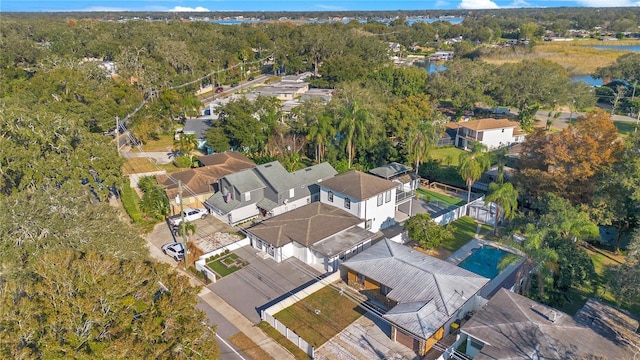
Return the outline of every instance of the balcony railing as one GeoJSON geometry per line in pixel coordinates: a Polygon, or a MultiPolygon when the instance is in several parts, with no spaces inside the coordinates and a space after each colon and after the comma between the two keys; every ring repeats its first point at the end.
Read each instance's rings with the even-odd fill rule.
{"type": "Polygon", "coordinates": [[[415,190],[410,190],[412,191],[398,191],[396,195],[396,204],[398,204],[407,200],[408,199],[412,198],[415,194],[415,190]]]}

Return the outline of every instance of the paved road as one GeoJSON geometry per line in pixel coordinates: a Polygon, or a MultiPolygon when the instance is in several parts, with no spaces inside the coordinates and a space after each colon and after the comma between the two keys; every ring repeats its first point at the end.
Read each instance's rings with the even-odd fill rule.
{"type": "Polygon", "coordinates": [[[218,343],[220,351],[220,360],[244,360],[251,359],[241,351],[237,349],[230,343],[226,340],[240,332],[241,331],[231,323],[223,316],[212,307],[200,298],[196,307],[206,314],[208,321],[208,325],[215,328],[218,339],[218,343]]]}
{"type": "MultiPolygon", "coordinates": [[[[577,118],[586,114],[585,112],[569,112],[563,111],[558,119],[555,120],[552,127],[560,130],[568,127],[570,118],[574,120],[577,118]]],[[[548,118],[548,111],[538,111],[536,114],[537,119],[541,121],[537,124],[540,126],[545,126],[548,118]]],[[[633,122],[637,122],[638,120],[632,117],[621,115],[612,115],[611,117],[613,121],[633,122]]]]}
{"type": "Polygon", "coordinates": [[[229,96],[246,88],[253,86],[259,85],[264,83],[269,77],[268,75],[260,75],[255,77],[252,81],[239,82],[239,85],[236,87],[224,86],[223,92],[219,93],[207,93],[197,97],[203,104],[207,104],[216,98],[229,96]]]}
{"type": "MultiPolygon", "coordinates": [[[[234,353],[231,346],[223,343],[231,336],[240,331],[244,333],[258,345],[275,359],[294,360],[293,356],[279,344],[265,334],[244,316],[212,291],[205,287],[199,294],[200,308],[204,310],[207,315],[209,324],[219,324],[218,334],[221,351],[225,353],[224,360],[248,358],[240,354],[241,357],[234,353]]],[[[178,264],[159,249],[162,244],[173,242],[174,238],[166,223],[159,223],[147,237],[147,243],[151,256],[159,261],[173,265],[175,269],[188,278],[192,285],[197,286],[203,285],[194,277],[175,266],[178,264]]],[[[214,221],[211,216],[202,221],[214,221]]]]}

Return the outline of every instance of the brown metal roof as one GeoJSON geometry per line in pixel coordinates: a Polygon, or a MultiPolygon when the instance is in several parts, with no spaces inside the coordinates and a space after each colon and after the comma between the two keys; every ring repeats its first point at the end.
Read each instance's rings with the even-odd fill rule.
{"type": "Polygon", "coordinates": [[[259,224],[247,229],[248,232],[276,247],[281,247],[293,241],[308,247],[320,241],[363,222],[363,220],[336,207],[319,202],[315,202],[310,204],[263,221],[259,224]]]}
{"type": "Polygon", "coordinates": [[[366,200],[386,191],[394,188],[398,186],[398,184],[388,180],[369,174],[354,170],[343,174],[338,175],[330,179],[321,182],[320,185],[333,191],[354,199],[361,200],[366,200]]]}

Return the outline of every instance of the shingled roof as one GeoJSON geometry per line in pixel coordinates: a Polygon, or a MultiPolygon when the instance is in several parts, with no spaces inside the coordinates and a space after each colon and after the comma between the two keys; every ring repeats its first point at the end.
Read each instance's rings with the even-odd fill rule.
{"type": "Polygon", "coordinates": [[[485,118],[471,121],[465,121],[456,123],[454,124],[459,124],[460,127],[464,127],[469,129],[478,131],[485,130],[497,129],[508,128],[520,128],[517,122],[506,119],[485,118]]]}
{"type": "Polygon", "coordinates": [[[248,232],[276,247],[281,247],[293,241],[305,246],[309,247],[323,240],[363,222],[363,220],[339,208],[319,202],[315,202],[263,221],[259,224],[247,229],[248,232]]]}
{"type": "Polygon", "coordinates": [[[394,188],[398,186],[398,184],[388,180],[369,174],[354,170],[343,174],[338,175],[330,179],[323,181],[320,185],[330,190],[361,201],[366,200],[386,191],[394,188]]]}
{"type": "Polygon", "coordinates": [[[224,152],[207,155],[201,156],[197,159],[205,166],[215,165],[221,168],[227,169],[231,172],[228,173],[236,172],[247,168],[251,168],[257,165],[254,162],[241,153],[234,151],[228,151],[224,152]]]}
{"type": "Polygon", "coordinates": [[[484,309],[478,312],[461,328],[462,332],[482,341],[485,345],[473,360],[504,359],[629,359],[634,356],[623,345],[604,337],[592,329],[579,323],[568,315],[502,288],[491,299],[484,309]]]}

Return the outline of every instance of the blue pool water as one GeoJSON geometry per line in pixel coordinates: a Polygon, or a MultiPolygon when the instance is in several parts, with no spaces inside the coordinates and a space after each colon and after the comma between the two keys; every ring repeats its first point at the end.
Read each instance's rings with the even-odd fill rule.
{"type": "Polygon", "coordinates": [[[472,250],[472,253],[458,265],[458,266],[482,276],[491,279],[495,278],[500,272],[498,265],[502,259],[511,253],[491,246],[483,246],[479,248],[472,250]]]}

